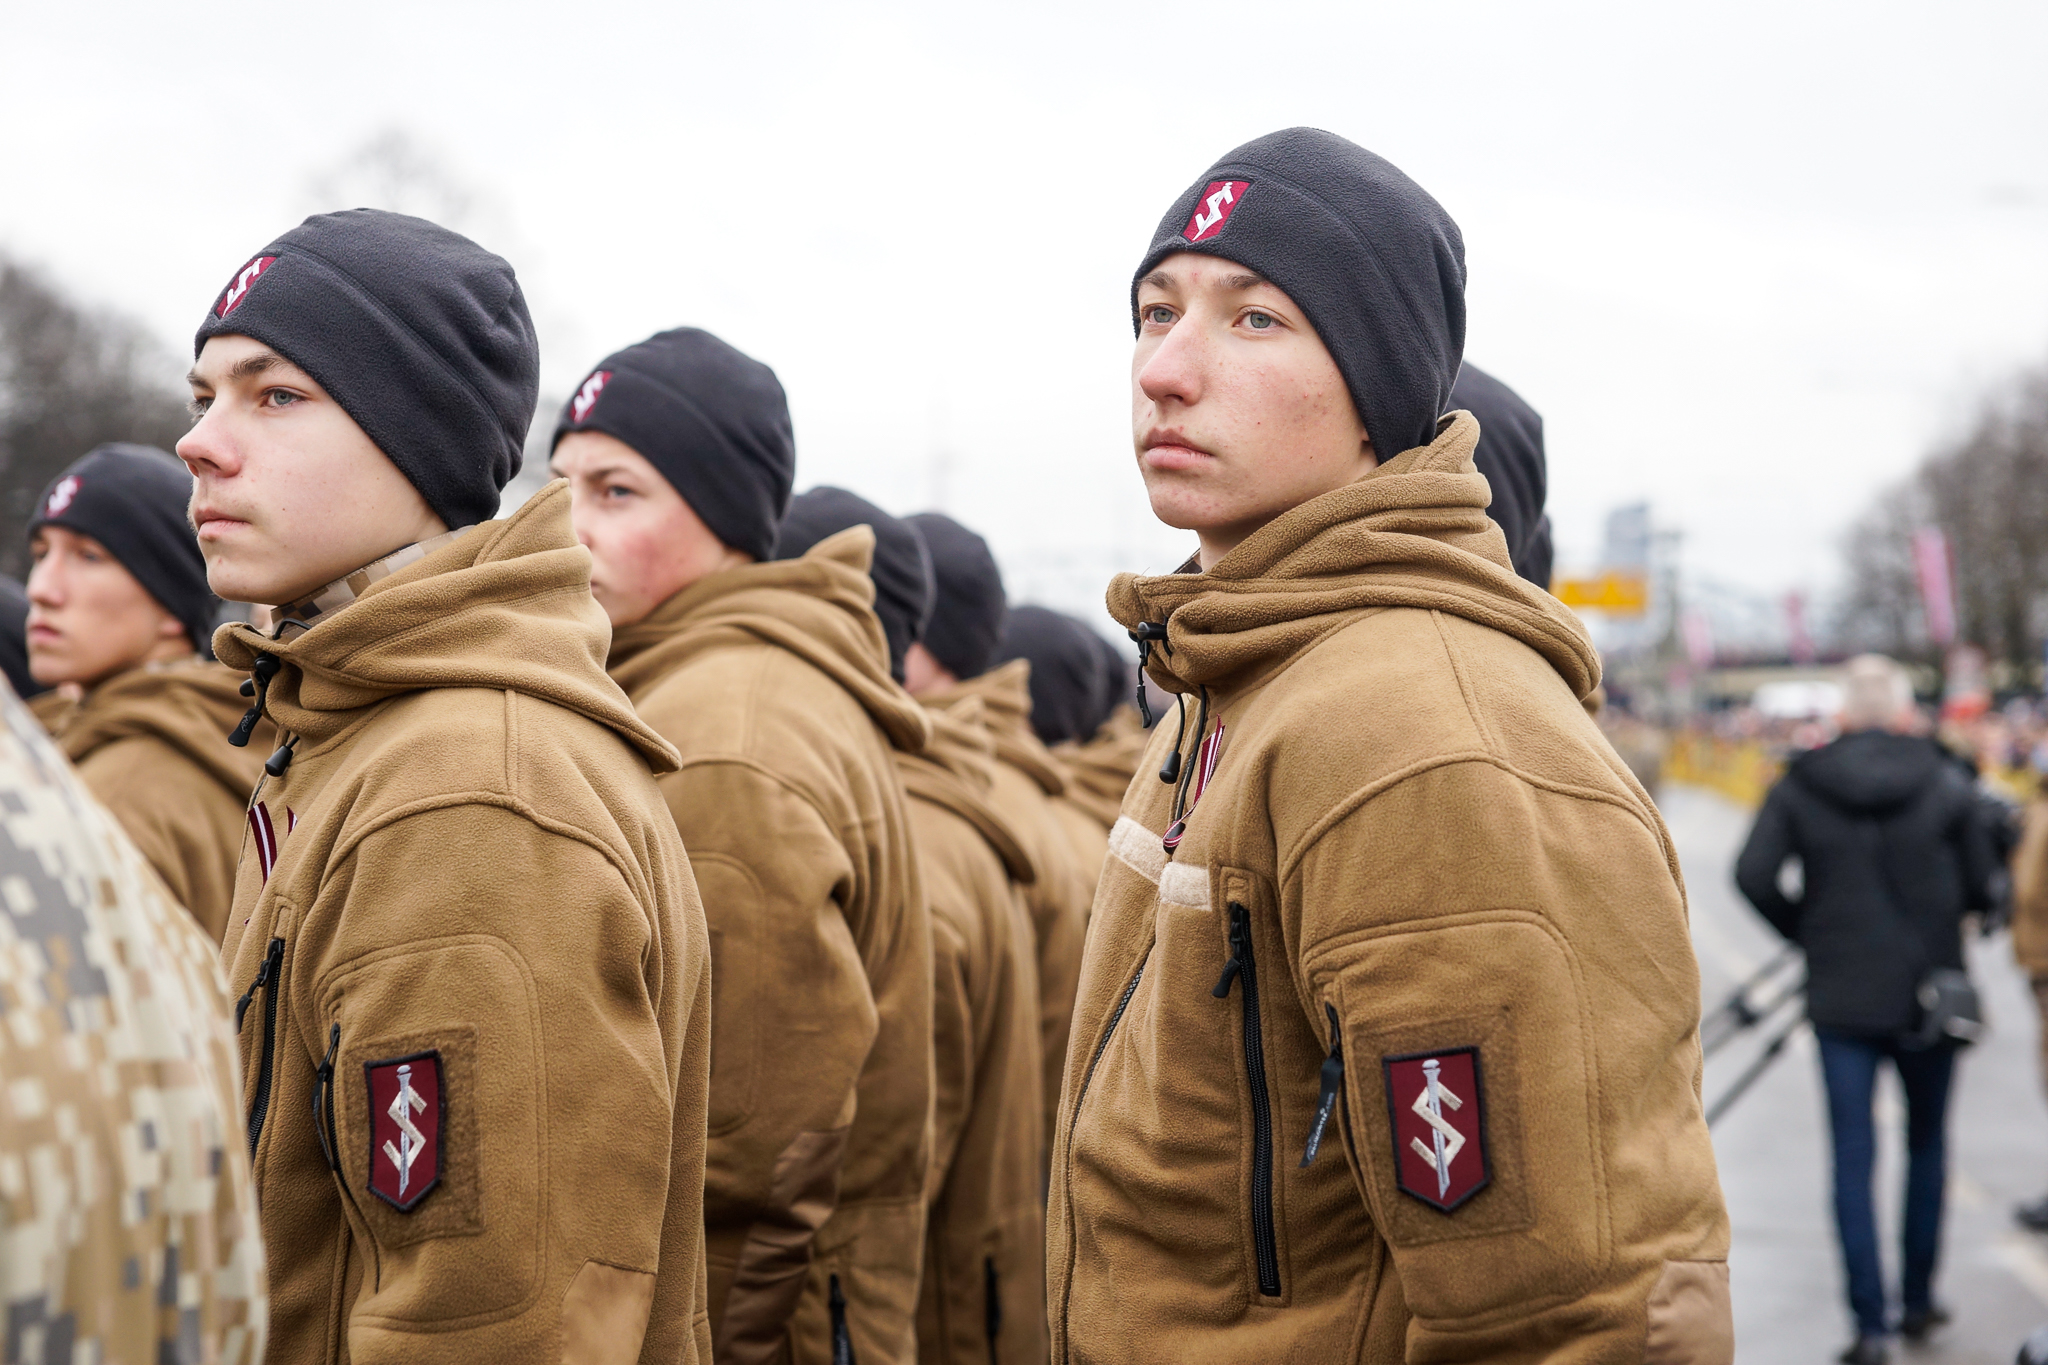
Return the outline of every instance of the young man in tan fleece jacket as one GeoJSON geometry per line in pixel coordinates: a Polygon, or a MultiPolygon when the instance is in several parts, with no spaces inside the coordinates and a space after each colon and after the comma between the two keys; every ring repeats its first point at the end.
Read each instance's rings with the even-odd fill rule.
{"type": "Polygon", "coordinates": [[[214,588],[228,599],[276,604],[274,630],[224,626],[213,641],[223,662],[252,674],[249,723],[268,715],[282,734],[253,798],[223,954],[238,1001],[246,1118],[270,1274],[271,1362],[667,1362],[708,1360],[701,1205],[710,1039],[709,945],[688,862],[653,780],[676,759],[602,670],[609,633],[558,484],[503,521],[484,521],[517,463],[535,394],[536,346],[511,267],[465,239],[414,217],[359,210],[310,218],[239,269],[198,330],[191,381],[199,420],[178,451],[195,476],[191,510],[214,588]]]}
{"type": "Polygon", "coordinates": [[[237,691],[245,678],[206,657],[218,601],[207,587],[206,567],[186,518],[192,478],[171,454],[148,447],[108,444],[75,461],[43,491],[31,524],[26,641],[29,666],[43,682],[81,687],[77,704],[51,711],[51,732],[90,790],[112,813],[174,896],[218,946],[227,922],[244,825],[243,811],[275,734],[266,722],[260,752],[228,745],[227,735],[248,705],[237,691]]]}
{"type": "Polygon", "coordinates": [[[931,932],[893,752],[922,752],[930,724],[895,682],[868,572],[873,536],[859,527],[823,541],[798,560],[770,562],[790,493],[795,455],[786,400],[771,370],[700,330],[675,329],[610,356],[589,374],[559,419],[552,462],[573,488],[577,535],[594,555],[593,588],[615,626],[608,667],[648,723],[682,753],[682,768],[661,784],[703,890],[714,950],[714,1051],[705,1216],[715,1350],[719,1362],[840,1362],[909,1365],[922,1252],[933,1082],[931,932]]]}
{"type": "MultiPolygon", "coordinates": [[[[967,1365],[1044,1359],[1043,1123],[1034,935],[1023,894],[1036,875],[1028,855],[992,803],[995,746],[981,722],[981,701],[970,696],[946,711],[929,712],[933,735],[924,753],[895,752],[933,925],[935,1101],[926,1249],[917,1320],[919,1365],[967,1365]]],[[[889,643],[892,671],[900,672],[907,650],[923,636],[934,598],[930,557],[917,529],[842,489],[821,486],[794,499],[777,540],[777,556],[795,558],[830,536],[864,524],[874,533],[875,609],[889,643]]]]}
{"type": "Polygon", "coordinates": [[[1196,534],[1199,553],[1180,573],[1116,579],[1107,605],[1145,646],[1152,677],[1182,699],[1182,715],[1161,723],[1122,809],[1094,908],[1059,1119],[1049,1226],[1052,1357],[1057,1362],[1730,1361],[1726,1217],[1699,1103],[1698,986],[1675,855],[1656,811],[1578,704],[1598,681],[1598,657],[1573,617],[1514,574],[1471,458],[1477,426],[1465,413],[1439,418],[1463,350],[1463,248],[1447,214],[1394,167],[1332,134],[1295,128],[1241,147],[1196,181],[1167,214],[1134,277],[1134,443],[1156,516],[1196,534]]]}

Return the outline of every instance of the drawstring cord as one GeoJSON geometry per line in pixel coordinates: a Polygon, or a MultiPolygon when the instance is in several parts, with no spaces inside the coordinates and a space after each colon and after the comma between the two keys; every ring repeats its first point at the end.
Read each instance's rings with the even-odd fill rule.
{"type": "MultiPolygon", "coordinates": [[[[1135,698],[1144,728],[1149,729],[1156,721],[1150,709],[1145,686],[1145,672],[1154,643],[1159,643],[1170,658],[1172,650],[1167,638],[1166,622],[1153,622],[1145,621],[1126,633],[1138,646],[1138,670],[1135,691],[1135,698]]],[[[1163,776],[1162,780],[1173,781],[1163,776]]]]}
{"type": "Polygon", "coordinates": [[[281,666],[281,661],[273,654],[262,652],[254,660],[251,679],[245,681],[241,688],[242,695],[251,697],[255,700],[228,736],[228,742],[238,748],[247,746],[257,723],[263,716],[268,687],[281,666]]]}

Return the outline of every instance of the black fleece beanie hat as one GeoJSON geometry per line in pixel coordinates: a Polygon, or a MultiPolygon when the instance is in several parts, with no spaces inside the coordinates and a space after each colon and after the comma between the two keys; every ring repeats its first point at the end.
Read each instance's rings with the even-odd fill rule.
{"type": "Polygon", "coordinates": [[[193,485],[190,473],[177,458],[157,448],[131,444],[103,444],[74,462],[42,492],[27,534],[53,524],[91,537],[101,543],[160,605],[183,625],[196,651],[210,657],[210,638],[220,604],[208,587],[206,566],[186,515],[193,485]]]}
{"type": "Polygon", "coordinates": [[[678,327],[608,356],[587,376],[561,413],[550,448],[572,431],[595,430],[613,436],[653,463],[723,544],[763,561],[774,557],[778,527],[789,505],[795,466],[793,427],[785,393],[772,369],[707,332],[678,327]]]}
{"type": "Polygon", "coordinates": [[[1131,306],[1135,329],[1138,283],[1170,254],[1187,251],[1213,255],[1248,267],[1276,285],[1303,309],[1343,375],[1381,464],[1433,439],[1459,369],[1465,333],[1463,245],[1458,226],[1430,195],[1387,161],[1339,136],[1313,128],[1293,128],[1263,136],[1232,151],[1195,181],[1166,213],[1132,279],[1131,306]]]}
{"type": "Polygon", "coordinates": [[[1077,620],[1044,607],[1027,605],[1010,610],[997,656],[1003,661],[1024,657],[1030,662],[1031,723],[1040,740],[1049,745],[1088,738],[1102,723],[1097,714],[1104,691],[1102,654],[1092,639],[1095,633],[1077,620]]]}
{"type": "Polygon", "coordinates": [[[19,698],[26,700],[49,690],[48,685],[37,682],[29,672],[25,636],[26,620],[30,607],[23,584],[13,578],[0,576],[0,669],[19,698]]]}
{"type": "Polygon", "coordinates": [[[1006,614],[1006,598],[1000,572],[984,538],[943,514],[930,511],[908,519],[922,535],[930,553],[937,589],[935,602],[923,643],[943,667],[962,681],[980,676],[995,664],[1006,614]]]}
{"type": "Polygon", "coordinates": [[[495,516],[501,490],[516,473],[537,402],[538,346],[527,306],[510,264],[464,237],[420,218],[373,209],[357,209],[314,216],[261,250],[230,279],[195,336],[195,358],[213,335],[240,334],[265,344],[306,372],[348,413],[452,530],[495,516]]]}
{"type": "Polygon", "coordinates": [[[853,526],[868,525],[877,539],[870,571],[876,590],[875,609],[887,637],[892,675],[900,684],[904,678],[904,658],[910,644],[923,638],[936,596],[932,563],[922,535],[910,523],[892,516],[848,490],[821,485],[793,498],[781,526],[773,557],[779,560],[801,557],[819,542],[853,526]]]}
{"type": "Polygon", "coordinates": [[[1519,575],[1547,591],[1549,586],[1549,533],[1545,505],[1547,493],[1547,466],[1541,417],[1519,394],[1497,379],[1467,361],[1451,393],[1451,409],[1470,411],[1479,423],[1480,434],[1474,458],[1478,471],[1487,478],[1493,496],[1488,513],[1503,531],[1514,568],[1519,575]]]}

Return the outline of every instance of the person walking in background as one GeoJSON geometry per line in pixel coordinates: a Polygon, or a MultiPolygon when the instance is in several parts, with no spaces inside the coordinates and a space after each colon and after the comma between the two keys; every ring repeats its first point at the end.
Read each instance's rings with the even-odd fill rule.
{"type": "MultiPolygon", "coordinates": [[[[2020,841],[2012,856],[2010,872],[2012,947],[2018,963],[2028,976],[2039,1017],[2043,1083],[2048,1088],[2048,790],[2037,793],[2026,808],[2020,841]]],[[[2048,1232],[2048,1193],[2016,1209],[2016,1221],[2034,1232],[2048,1232]]]]}
{"type": "Polygon", "coordinates": [[[76,461],[44,490],[29,528],[31,559],[27,644],[30,667],[45,684],[71,683],[83,689],[76,705],[52,713],[51,731],[88,786],[116,817],[172,893],[218,944],[225,932],[245,825],[244,809],[275,741],[274,726],[261,721],[242,748],[227,739],[249,704],[240,691],[247,677],[211,660],[211,631],[218,603],[208,586],[205,563],[186,514],[193,479],[172,455],[154,448],[107,444],[76,461]]]}
{"type": "Polygon", "coordinates": [[[538,341],[511,265],[464,237],[410,215],[356,210],[311,217],[245,260],[205,311],[189,380],[200,416],[177,450],[193,473],[192,514],[213,588],[229,600],[277,604],[271,630],[231,623],[213,637],[222,661],[252,674],[252,707],[236,739],[265,714],[281,731],[253,800],[222,956],[239,997],[246,1123],[270,1270],[273,1365],[562,1360],[692,1365],[711,1352],[703,1303],[703,1161],[711,1041],[709,942],[690,866],[654,781],[677,760],[602,669],[609,628],[558,483],[501,520],[489,520],[518,464],[537,394],[538,341]]]}
{"type": "Polygon", "coordinates": [[[1807,1011],[1818,1041],[1834,1152],[1834,1211],[1856,1337],[1841,1358],[1852,1365],[1881,1363],[1892,1326],[1872,1196],[1875,1143],[1873,1096],[1878,1069],[1888,1061],[1900,1076],[1906,1099],[1908,1152],[1897,1329],[1910,1340],[1922,1339],[1949,1317],[1933,1297],[1946,1177],[1945,1121],[1958,1044],[1929,1019],[1920,997],[1934,973],[1962,971],[1962,916],[1991,904],[1992,850],[1967,776],[1933,740],[1905,733],[1913,717],[1911,687],[1902,668],[1887,658],[1865,654],[1848,662],[1838,740],[1801,755],[1768,794],[1735,868],[1738,887],[1760,914],[1807,955],[1807,1011]],[[1787,864],[1797,860],[1799,890],[1786,894],[1787,864]]]}
{"type": "Polygon", "coordinates": [[[911,1365],[923,1249],[933,1081],[931,929],[894,751],[924,752],[931,723],[895,680],[885,624],[875,613],[874,533],[858,526],[822,540],[799,559],[772,558],[793,485],[796,455],[787,398],[772,369],[702,330],[678,327],[614,353],[592,370],[559,416],[550,466],[569,481],[578,538],[591,554],[593,590],[613,623],[608,669],[648,723],[681,752],[681,769],[661,780],[661,794],[695,865],[714,939],[714,1056],[705,1200],[710,1309],[716,1358],[725,1365],[780,1361],[911,1365]]]}
{"type": "MultiPolygon", "coordinates": [[[[934,1116],[927,1238],[916,1322],[920,1365],[1042,1361],[1045,1355],[1040,1067],[1034,939],[1022,892],[1036,876],[1026,852],[989,801],[995,766],[993,742],[981,724],[979,698],[965,698],[951,711],[928,711],[933,737],[923,753],[894,749],[931,916],[933,955],[934,1116]]],[[[875,604],[895,671],[930,619],[934,589],[929,555],[916,528],[843,489],[820,486],[794,498],[778,536],[776,558],[795,559],[831,536],[863,524],[874,533],[875,604]]]]}
{"type": "Polygon", "coordinates": [[[11,1361],[196,1362],[254,1365],[263,1360],[267,1327],[266,1280],[254,1191],[238,1105],[239,1069],[217,945],[162,890],[143,859],[67,766],[22,704],[0,694],[0,873],[10,934],[4,1072],[8,1097],[0,1109],[0,1196],[7,1359],[11,1361]]]}

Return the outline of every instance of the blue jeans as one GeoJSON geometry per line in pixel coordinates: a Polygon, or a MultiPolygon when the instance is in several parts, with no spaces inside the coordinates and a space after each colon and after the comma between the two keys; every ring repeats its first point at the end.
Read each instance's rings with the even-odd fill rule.
{"type": "Polygon", "coordinates": [[[1906,1098],[1908,1159],[1904,1201],[1902,1302],[1905,1313],[1923,1312],[1931,1306],[1931,1282],[1937,1261],[1945,1182],[1945,1117],[1957,1048],[1947,1044],[1923,1051],[1906,1050],[1891,1038],[1816,1031],[1826,1091],[1834,1151],[1834,1208],[1852,1311],[1860,1334],[1883,1334],[1889,1326],[1872,1189],[1876,1141],[1872,1099],[1880,1063],[1889,1057],[1900,1077],[1906,1098]]]}

